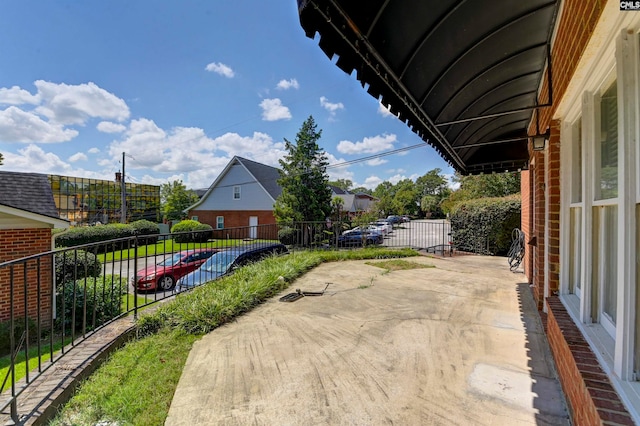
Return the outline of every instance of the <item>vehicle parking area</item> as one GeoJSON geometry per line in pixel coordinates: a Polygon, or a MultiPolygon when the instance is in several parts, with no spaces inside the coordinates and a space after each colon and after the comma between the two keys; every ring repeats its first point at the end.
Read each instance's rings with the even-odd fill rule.
{"type": "Polygon", "coordinates": [[[559,384],[554,378],[553,364],[534,302],[522,275],[511,273],[504,258],[477,256],[434,258],[422,256],[405,260],[433,267],[392,272],[375,266],[376,260],[325,263],[297,280],[285,291],[238,319],[213,331],[195,343],[185,366],[166,421],[167,425],[217,424],[273,424],[286,425],[310,424],[538,425],[568,425],[567,414],[559,384]],[[320,292],[326,287],[322,296],[300,298],[292,303],[280,302],[279,297],[296,290],[320,292]]]}

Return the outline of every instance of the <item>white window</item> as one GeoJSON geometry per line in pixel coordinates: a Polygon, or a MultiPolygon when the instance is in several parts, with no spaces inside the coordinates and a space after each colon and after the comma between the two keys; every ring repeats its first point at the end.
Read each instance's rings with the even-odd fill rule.
{"type": "Polygon", "coordinates": [[[217,216],[216,225],[216,229],[224,229],[224,216],[217,216]]]}
{"type": "Polygon", "coordinates": [[[192,215],[191,220],[198,221],[198,216],[193,216],[192,215]]]}
{"type": "Polygon", "coordinates": [[[235,200],[239,200],[241,197],[241,187],[239,186],[234,186],[233,189],[233,199],[235,200]]]}

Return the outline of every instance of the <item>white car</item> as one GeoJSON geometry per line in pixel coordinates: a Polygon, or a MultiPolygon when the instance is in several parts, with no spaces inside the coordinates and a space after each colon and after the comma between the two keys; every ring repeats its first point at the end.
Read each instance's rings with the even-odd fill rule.
{"type": "Polygon", "coordinates": [[[368,225],[364,227],[358,226],[352,229],[345,231],[341,234],[346,235],[350,233],[359,231],[363,230],[369,232],[377,232],[383,235],[384,237],[385,233],[378,227],[373,225],[368,225]]]}
{"type": "Polygon", "coordinates": [[[370,224],[370,226],[373,226],[380,232],[384,235],[387,235],[393,232],[393,228],[391,224],[385,221],[378,221],[370,224]]]}

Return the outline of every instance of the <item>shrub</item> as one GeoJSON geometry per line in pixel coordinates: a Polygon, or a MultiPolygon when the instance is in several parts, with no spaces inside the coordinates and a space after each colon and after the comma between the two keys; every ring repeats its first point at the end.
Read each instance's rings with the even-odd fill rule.
{"type": "Polygon", "coordinates": [[[483,198],[464,201],[458,204],[451,217],[452,239],[458,250],[467,251],[490,255],[506,255],[511,243],[511,235],[514,228],[521,226],[521,206],[520,193],[510,196],[499,198],[483,198]]]}
{"type": "Polygon", "coordinates": [[[281,243],[287,245],[292,245],[296,243],[299,239],[300,231],[297,229],[290,227],[286,226],[278,229],[278,238],[281,243]]]}
{"type": "Polygon", "coordinates": [[[55,265],[56,283],[60,284],[89,277],[98,277],[101,273],[101,263],[94,254],[83,250],[72,250],[64,252],[57,252],[55,255],[55,265]]]}
{"type": "Polygon", "coordinates": [[[129,225],[133,228],[134,235],[138,236],[137,240],[139,245],[155,244],[158,240],[158,236],[160,232],[159,226],[155,223],[151,222],[147,220],[140,220],[133,222],[129,225]],[[145,238],[140,236],[149,236],[145,238]]]}
{"type": "Polygon", "coordinates": [[[100,326],[113,319],[122,313],[122,295],[127,293],[127,279],[116,275],[107,275],[100,277],[90,277],[81,279],[58,286],[58,291],[56,295],[56,326],[60,329],[64,324],[65,330],[70,331],[73,323],[76,331],[81,330],[86,326],[85,331],[89,331],[100,326]]]}
{"type": "MultiPolygon", "coordinates": [[[[135,230],[131,225],[123,224],[110,224],[106,225],[100,225],[84,227],[74,227],[63,233],[56,236],[56,247],[71,247],[81,245],[106,241],[121,238],[131,237],[135,235],[135,230]]],[[[122,248],[124,242],[118,243],[118,248],[122,248]]],[[[112,248],[110,244],[109,248],[112,248]]]]}
{"type": "Polygon", "coordinates": [[[194,220],[184,220],[172,226],[171,231],[173,235],[173,240],[178,243],[188,243],[192,242],[203,243],[208,241],[213,236],[213,229],[210,225],[201,223],[194,220]]]}

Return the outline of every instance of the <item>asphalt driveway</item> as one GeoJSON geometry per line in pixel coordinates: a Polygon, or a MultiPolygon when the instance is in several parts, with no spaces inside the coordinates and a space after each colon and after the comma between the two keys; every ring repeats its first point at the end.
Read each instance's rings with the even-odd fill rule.
{"type": "Polygon", "coordinates": [[[183,372],[166,421],[167,425],[223,424],[228,425],[375,425],[390,424],[413,425],[568,425],[567,412],[559,384],[555,378],[550,353],[532,297],[522,274],[510,273],[505,257],[463,256],[443,259],[420,257],[407,260],[436,266],[432,268],[389,272],[361,261],[323,264],[294,282],[284,294],[299,288],[305,291],[320,291],[330,284],[324,296],[303,298],[291,303],[279,302],[276,297],[233,322],[210,333],[194,345],[183,372]]]}

